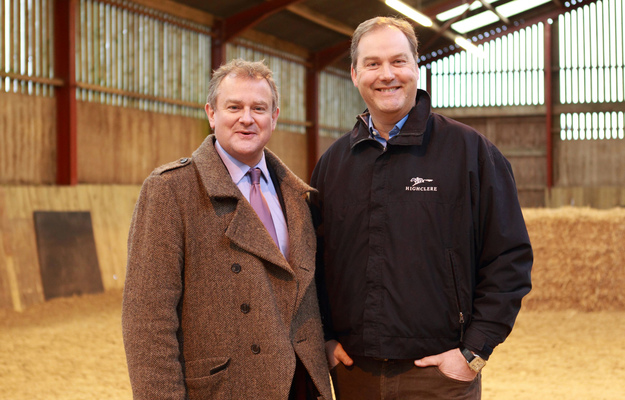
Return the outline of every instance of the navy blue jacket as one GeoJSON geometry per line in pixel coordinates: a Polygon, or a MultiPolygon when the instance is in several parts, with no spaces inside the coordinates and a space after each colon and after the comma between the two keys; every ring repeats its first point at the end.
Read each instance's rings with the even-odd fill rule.
{"type": "Polygon", "coordinates": [[[327,339],[338,338],[348,354],[395,359],[417,359],[456,348],[461,343],[486,358],[510,333],[524,297],[531,289],[530,273],[533,260],[532,250],[518,199],[511,166],[497,148],[481,134],[464,124],[431,112],[429,94],[419,89],[416,103],[399,135],[389,140],[386,148],[371,138],[365,120],[360,116],[353,130],[336,141],[320,159],[313,173],[311,185],[319,190],[313,198],[315,218],[319,237],[318,274],[320,301],[327,339]]]}

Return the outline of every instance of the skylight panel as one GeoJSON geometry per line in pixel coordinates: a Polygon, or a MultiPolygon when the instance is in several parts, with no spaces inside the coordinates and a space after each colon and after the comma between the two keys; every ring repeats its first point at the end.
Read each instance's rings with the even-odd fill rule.
{"type": "MultiPolygon", "coordinates": [[[[470,5],[466,3],[462,5],[448,10],[444,12],[437,14],[436,17],[439,21],[446,21],[456,17],[460,15],[466,11],[470,6],[470,5]]],[[[479,1],[476,2],[479,4],[479,1]]]]}
{"type": "Polygon", "coordinates": [[[499,21],[499,17],[491,11],[486,11],[484,12],[464,19],[452,24],[451,28],[457,32],[462,33],[470,32],[479,28],[499,21]]]}
{"type": "MultiPolygon", "coordinates": [[[[481,1],[477,0],[470,4],[466,3],[436,15],[436,17],[438,20],[443,22],[454,18],[464,13],[467,9],[474,10],[482,7],[481,1]]],[[[486,0],[487,3],[493,3],[499,0],[486,0]]]]}
{"type": "Polygon", "coordinates": [[[552,1],[553,0],[516,0],[495,8],[502,16],[509,17],[518,14],[531,9],[552,1]]]}

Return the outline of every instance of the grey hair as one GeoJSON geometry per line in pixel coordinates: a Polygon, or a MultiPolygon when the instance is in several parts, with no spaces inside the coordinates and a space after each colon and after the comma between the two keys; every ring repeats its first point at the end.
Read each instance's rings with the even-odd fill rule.
{"type": "Polygon", "coordinates": [[[213,72],[211,79],[208,85],[207,103],[215,110],[217,98],[219,91],[219,87],[224,78],[229,75],[253,79],[265,79],[268,83],[270,87],[272,95],[272,114],[276,111],[279,106],[279,96],[277,86],[274,80],[272,71],[264,64],[264,60],[252,62],[241,59],[235,59],[223,65],[213,72]]]}

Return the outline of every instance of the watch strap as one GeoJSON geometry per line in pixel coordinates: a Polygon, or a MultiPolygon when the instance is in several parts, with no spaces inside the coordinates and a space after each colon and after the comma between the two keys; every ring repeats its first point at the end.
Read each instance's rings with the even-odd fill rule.
{"type": "Polygon", "coordinates": [[[468,363],[470,363],[476,356],[475,354],[468,349],[463,346],[460,346],[460,350],[462,354],[465,358],[468,363]]]}

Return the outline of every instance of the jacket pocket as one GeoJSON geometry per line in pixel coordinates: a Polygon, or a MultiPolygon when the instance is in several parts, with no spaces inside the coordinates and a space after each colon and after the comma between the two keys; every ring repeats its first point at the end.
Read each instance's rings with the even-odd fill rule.
{"type": "Polygon", "coordinates": [[[185,367],[185,381],[187,388],[189,399],[231,399],[231,390],[228,377],[229,371],[230,358],[226,357],[214,357],[186,362],[185,367]]]}

